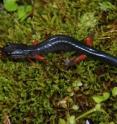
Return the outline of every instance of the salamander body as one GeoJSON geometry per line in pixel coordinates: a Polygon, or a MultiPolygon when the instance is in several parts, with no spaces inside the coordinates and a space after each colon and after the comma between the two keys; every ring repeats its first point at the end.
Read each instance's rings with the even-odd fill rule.
{"type": "Polygon", "coordinates": [[[62,52],[60,51],[67,52],[74,51],[76,53],[82,53],[88,56],[93,58],[94,59],[98,59],[102,61],[110,64],[114,66],[117,66],[117,57],[115,57],[104,52],[99,50],[97,50],[94,48],[92,48],[78,41],[78,40],[68,36],[62,35],[55,35],[42,42],[37,45],[33,45],[17,44],[9,44],[2,49],[2,53],[8,57],[12,59],[24,59],[29,58],[34,59],[35,57],[35,55],[45,55],[49,53],[62,52]]]}

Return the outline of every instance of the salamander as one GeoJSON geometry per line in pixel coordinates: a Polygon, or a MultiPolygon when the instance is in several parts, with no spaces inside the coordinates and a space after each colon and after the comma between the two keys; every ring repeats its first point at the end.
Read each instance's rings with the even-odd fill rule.
{"type": "Polygon", "coordinates": [[[90,57],[95,60],[95,59],[102,60],[100,61],[105,62],[114,66],[117,66],[117,57],[115,56],[113,56],[104,52],[91,47],[86,45],[82,43],[78,40],[72,37],[65,35],[54,35],[56,36],[52,36],[47,39],[36,45],[32,45],[20,44],[11,43],[2,48],[2,54],[9,58],[14,59],[24,59],[24,60],[28,58],[33,59],[38,55],[45,55],[49,53],[62,52],[60,51],[66,52],[70,52],[72,51],[78,54],[79,53],[85,54],[85,55],[90,57]]]}

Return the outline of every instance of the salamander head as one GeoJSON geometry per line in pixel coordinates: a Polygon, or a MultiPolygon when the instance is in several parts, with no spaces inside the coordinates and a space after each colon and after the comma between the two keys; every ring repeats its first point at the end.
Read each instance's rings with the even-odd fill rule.
{"type": "Polygon", "coordinates": [[[4,48],[2,48],[1,52],[2,56],[3,56],[13,59],[23,59],[27,56],[24,54],[24,50],[25,50],[27,46],[23,44],[12,44],[11,43],[7,44],[4,48]]]}

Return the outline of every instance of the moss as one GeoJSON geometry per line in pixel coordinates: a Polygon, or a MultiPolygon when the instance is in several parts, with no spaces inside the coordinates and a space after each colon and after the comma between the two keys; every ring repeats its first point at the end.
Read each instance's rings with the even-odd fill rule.
{"type": "MultiPolygon", "coordinates": [[[[0,119],[0,123],[2,123],[4,119],[5,114],[9,115],[10,122],[16,124],[20,123],[33,124],[54,123],[61,118],[66,118],[68,114],[79,116],[81,113],[85,112],[89,109],[94,107],[95,104],[91,97],[95,94],[102,93],[105,91],[110,91],[117,83],[117,68],[108,65],[99,61],[91,59],[90,58],[86,61],[79,64],[74,67],[68,68],[65,67],[64,60],[71,57],[70,53],[66,54],[50,54],[46,57],[48,61],[48,64],[42,63],[18,62],[9,61],[9,60],[4,61],[0,60],[0,117],[3,119],[0,119]],[[74,105],[78,105],[78,112],[71,109],[74,105]],[[81,85],[75,85],[80,82],[81,85]]],[[[40,42],[48,36],[56,34],[66,34],[76,38],[82,41],[86,36],[92,32],[96,33],[95,34],[94,39],[94,48],[100,49],[117,56],[117,43],[116,39],[117,35],[116,30],[117,25],[116,22],[116,8],[112,9],[115,4],[112,0],[112,6],[107,7],[102,0],[82,1],[84,0],[52,0],[51,2],[43,0],[37,0],[34,5],[34,10],[33,17],[29,17],[23,22],[19,21],[15,12],[9,13],[4,10],[0,11],[0,47],[4,46],[7,42],[18,43],[22,43],[31,44],[32,40],[36,39],[40,41],[40,42]]],[[[88,117],[91,117],[96,123],[102,122],[106,124],[112,121],[116,123],[117,119],[115,115],[113,117],[113,112],[116,111],[116,107],[115,107],[117,103],[116,98],[111,98],[110,100],[105,102],[103,105],[109,116],[104,115],[97,112],[88,117]]],[[[83,123],[84,119],[80,119],[79,123],[83,123]]]]}

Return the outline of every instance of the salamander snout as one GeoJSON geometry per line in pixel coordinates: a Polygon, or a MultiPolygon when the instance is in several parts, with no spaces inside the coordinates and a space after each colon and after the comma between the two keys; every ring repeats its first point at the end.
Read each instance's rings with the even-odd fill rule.
{"type": "Polygon", "coordinates": [[[1,55],[5,57],[12,58],[13,59],[24,58],[24,53],[23,55],[24,48],[25,48],[27,47],[21,44],[22,45],[17,44],[19,45],[15,44],[9,44],[11,43],[7,44],[6,46],[1,49],[1,55]]]}

